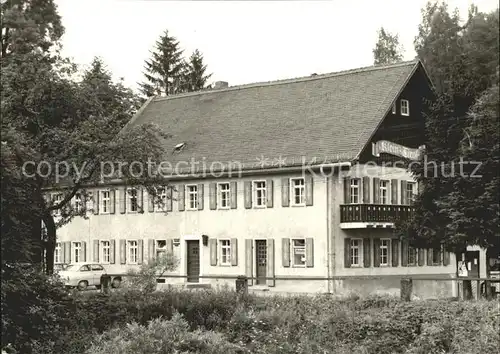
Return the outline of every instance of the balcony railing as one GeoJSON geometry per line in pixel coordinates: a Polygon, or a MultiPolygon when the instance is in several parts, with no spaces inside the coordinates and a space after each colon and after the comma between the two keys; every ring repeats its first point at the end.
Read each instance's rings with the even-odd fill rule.
{"type": "Polygon", "coordinates": [[[393,205],[371,204],[346,204],[344,205],[340,205],[341,217],[341,223],[364,222],[388,222],[393,223],[399,220],[405,220],[411,217],[414,210],[414,206],[404,205],[393,205]]]}

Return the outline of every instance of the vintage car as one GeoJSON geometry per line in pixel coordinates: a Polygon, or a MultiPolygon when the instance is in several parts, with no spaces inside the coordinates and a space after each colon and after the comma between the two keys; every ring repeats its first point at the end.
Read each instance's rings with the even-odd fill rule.
{"type": "Polygon", "coordinates": [[[76,287],[80,290],[85,290],[89,286],[95,286],[98,290],[101,286],[101,276],[106,274],[105,268],[101,264],[95,263],[83,262],[81,263],[74,263],[69,265],[62,270],[57,273],[61,279],[67,287],[76,287]]]}

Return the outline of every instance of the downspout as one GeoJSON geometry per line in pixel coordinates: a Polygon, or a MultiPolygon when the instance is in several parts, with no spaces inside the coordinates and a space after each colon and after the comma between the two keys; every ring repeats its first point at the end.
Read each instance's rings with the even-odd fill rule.
{"type": "Polygon", "coordinates": [[[327,223],[327,279],[328,277],[327,284],[327,290],[329,295],[331,292],[331,283],[330,279],[331,273],[330,271],[331,267],[330,263],[331,255],[330,243],[331,229],[330,224],[331,226],[331,209],[330,198],[331,190],[329,177],[325,175],[325,184],[327,189],[326,198],[326,209],[327,215],[326,219],[327,223]]]}

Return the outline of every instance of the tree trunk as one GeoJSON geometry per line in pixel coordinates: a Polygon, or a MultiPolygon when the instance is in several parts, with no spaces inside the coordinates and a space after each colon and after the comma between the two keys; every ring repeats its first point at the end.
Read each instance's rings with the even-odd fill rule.
{"type": "Polygon", "coordinates": [[[47,235],[47,239],[45,243],[45,266],[46,274],[50,275],[53,274],[54,268],[54,256],[56,244],[56,226],[53,217],[50,213],[46,213],[43,218],[44,223],[46,228],[47,235]]]}

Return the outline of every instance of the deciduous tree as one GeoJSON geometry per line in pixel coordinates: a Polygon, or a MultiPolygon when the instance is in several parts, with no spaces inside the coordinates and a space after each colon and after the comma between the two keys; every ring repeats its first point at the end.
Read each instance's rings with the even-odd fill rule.
{"type": "Polygon", "coordinates": [[[388,64],[395,63],[403,60],[403,48],[399,41],[399,36],[396,34],[392,34],[381,27],[378,31],[378,39],[375,46],[373,50],[374,62],[375,65],[388,64]]]}

